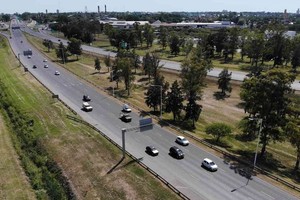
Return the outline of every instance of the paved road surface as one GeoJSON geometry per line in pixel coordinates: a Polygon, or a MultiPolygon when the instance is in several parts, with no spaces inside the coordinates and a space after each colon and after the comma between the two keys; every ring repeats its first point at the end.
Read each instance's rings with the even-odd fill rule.
{"type": "MultiPolygon", "coordinates": [[[[253,199],[254,200],[269,200],[274,199],[278,200],[289,199],[297,199],[297,198],[278,188],[256,177],[249,181],[234,170],[221,158],[215,156],[199,148],[192,143],[186,147],[181,147],[174,142],[176,137],[172,132],[155,125],[153,130],[144,132],[135,131],[126,133],[126,149],[137,158],[142,158],[142,162],[168,181],[191,199],[210,200],[228,199],[233,200],[253,199]],[[201,161],[206,157],[211,158],[219,166],[219,170],[214,173],[209,172],[201,167],[201,161]],[[185,158],[182,160],[176,160],[168,155],[168,149],[174,145],[179,146],[185,153],[185,158]],[[151,157],[145,153],[145,146],[151,144],[156,146],[160,152],[159,156],[155,157],[151,157]]],[[[121,122],[118,117],[121,111],[121,104],[114,101],[110,98],[97,92],[94,88],[87,85],[73,75],[58,66],[54,63],[48,61],[49,68],[43,68],[43,64],[44,57],[28,43],[20,30],[14,30],[12,39],[9,40],[16,55],[24,50],[33,49],[33,55],[30,59],[20,54],[21,62],[41,81],[79,114],[84,119],[95,126],[119,144],[121,145],[121,129],[134,127],[138,126],[138,120],[141,118],[137,112],[132,112],[133,121],[129,123],[121,122]],[[82,94],[88,94],[92,99],[91,105],[93,106],[94,110],[88,113],[81,111],[82,94]],[[54,73],[57,69],[62,74],[56,77],[54,73]],[[37,69],[32,68],[33,64],[37,65],[37,69]]]]}

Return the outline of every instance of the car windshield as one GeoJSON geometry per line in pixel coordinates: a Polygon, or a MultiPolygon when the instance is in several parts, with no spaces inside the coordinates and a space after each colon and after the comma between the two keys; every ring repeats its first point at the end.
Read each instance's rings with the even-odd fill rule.
{"type": "Polygon", "coordinates": [[[214,162],[210,162],[210,163],[208,164],[212,166],[216,164],[214,162]]]}

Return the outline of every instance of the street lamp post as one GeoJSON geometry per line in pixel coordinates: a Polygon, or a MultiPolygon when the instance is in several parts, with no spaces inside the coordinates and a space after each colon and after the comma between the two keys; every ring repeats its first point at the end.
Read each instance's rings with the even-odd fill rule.
{"type": "Polygon", "coordinates": [[[150,85],[153,87],[160,87],[160,119],[162,119],[162,86],[160,85],[150,85]]]}

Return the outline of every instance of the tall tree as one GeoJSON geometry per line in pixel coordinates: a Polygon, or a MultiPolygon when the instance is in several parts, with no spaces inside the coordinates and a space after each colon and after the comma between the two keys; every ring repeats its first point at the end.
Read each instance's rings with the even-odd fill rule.
{"type": "Polygon", "coordinates": [[[231,59],[233,59],[235,53],[238,47],[239,31],[239,29],[237,28],[232,28],[229,30],[228,39],[228,50],[230,55],[231,53],[231,59]]]}
{"type": "Polygon", "coordinates": [[[288,121],[284,129],[286,134],[287,135],[290,142],[296,149],[297,156],[296,157],[296,162],[294,167],[294,171],[296,171],[299,169],[300,157],[300,110],[298,102],[292,102],[289,107],[288,112],[288,121]]]}
{"type": "Polygon", "coordinates": [[[143,67],[146,75],[147,74],[148,74],[149,82],[152,75],[153,79],[156,79],[158,77],[159,71],[159,69],[163,66],[161,65],[160,64],[160,60],[158,54],[152,53],[153,54],[148,53],[144,56],[143,61],[143,67]]]}
{"type": "Polygon", "coordinates": [[[99,58],[97,57],[94,61],[95,63],[94,64],[95,70],[98,70],[100,74],[101,66],[101,64],[99,58]]]}
{"type": "Polygon", "coordinates": [[[81,43],[81,41],[77,39],[73,38],[71,38],[67,48],[68,49],[70,53],[74,55],[74,53],[77,57],[77,61],[78,60],[78,56],[82,54],[81,43]]]}
{"type": "Polygon", "coordinates": [[[143,58],[143,64],[142,62],[144,73],[145,71],[145,75],[148,75],[148,80],[150,84],[151,70],[151,56],[149,52],[147,52],[145,56],[143,58]]]}
{"type": "Polygon", "coordinates": [[[44,39],[43,41],[43,45],[48,48],[48,52],[49,52],[51,51],[49,50],[54,48],[53,42],[50,40],[44,39]]]}
{"type": "Polygon", "coordinates": [[[174,81],[171,87],[169,92],[167,93],[166,100],[166,112],[172,112],[173,114],[173,119],[174,121],[180,117],[180,114],[183,108],[183,103],[184,99],[182,90],[177,81],[178,80],[174,81]]]}
{"type": "Polygon", "coordinates": [[[110,71],[111,65],[111,60],[110,55],[106,55],[104,58],[104,62],[107,68],[108,68],[108,73],[110,71]]]}
{"type": "Polygon", "coordinates": [[[56,54],[58,58],[61,58],[63,63],[64,63],[68,60],[68,56],[69,56],[67,52],[67,47],[66,49],[62,42],[61,41],[57,49],[56,50],[56,54]]]}
{"type": "Polygon", "coordinates": [[[134,30],[137,37],[138,43],[139,41],[141,48],[143,44],[143,34],[141,26],[140,27],[139,23],[134,23],[134,30]]]}
{"type": "Polygon", "coordinates": [[[183,50],[185,52],[186,56],[187,57],[191,51],[192,51],[193,47],[194,44],[192,39],[190,38],[189,38],[184,41],[183,50]]]}
{"type": "Polygon", "coordinates": [[[188,101],[188,103],[185,110],[186,110],[186,119],[191,119],[193,123],[193,127],[195,127],[195,121],[197,121],[199,117],[202,110],[202,106],[197,104],[197,100],[201,99],[202,88],[204,87],[204,80],[207,74],[208,68],[207,63],[204,61],[195,62],[195,59],[187,59],[182,63],[181,68],[181,83],[183,90],[186,94],[188,101]]]}
{"type": "Polygon", "coordinates": [[[151,25],[147,24],[146,25],[145,23],[144,30],[143,34],[146,41],[147,48],[151,46],[152,46],[152,44],[154,40],[155,35],[154,34],[154,30],[151,25]]]}
{"type": "Polygon", "coordinates": [[[226,95],[226,91],[230,93],[232,89],[230,82],[231,80],[231,76],[232,72],[229,73],[227,68],[225,68],[220,72],[218,82],[218,88],[221,89],[221,92],[224,97],[226,95]]]}
{"type": "Polygon", "coordinates": [[[167,42],[168,34],[166,27],[162,26],[160,27],[159,38],[159,42],[163,48],[164,50],[167,46],[167,42]]]}
{"type": "Polygon", "coordinates": [[[291,62],[293,71],[296,72],[298,67],[300,66],[300,37],[298,37],[294,39],[293,44],[293,48],[291,62]]]}
{"type": "Polygon", "coordinates": [[[285,126],[287,109],[290,101],[287,95],[292,93],[291,85],[295,78],[293,74],[284,71],[279,69],[272,69],[256,77],[252,77],[244,81],[241,87],[241,91],[240,96],[245,103],[244,108],[245,112],[249,114],[249,117],[253,117],[262,119],[262,127],[260,137],[260,142],[262,145],[260,156],[264,156],[266,148],[270,141],[279,141],[283,139],[283,135],[282,128],[285,126]]]}
{"type": "Polygon", "coordinates": [[[245,46],[246,52],[247,52],[249,57],[251,60],[251,64],[250,75],[253,76],[258,76],[261,72],[262,68],[258,66],[258,63],[260,60],[263,61],[263,58],[265,50],[265,41],[263,33],[256,32],[252,32],[248,34],[248,37],[245,46]]]}
{"type": "Polygon", "coordinates": [[[130,92],[132,81],[134,81],[134,74],[133,76],[131,66],[133,65],[133,61],[132,58],[128,58],[128,57],[126,58],[119,58],[117,61],[118,69],[120,69],[120,75],[123,80],[124,80],[125,88],[127,91],[127,95],[130,96],[130,92]]]}
{"type": "Polygon", "coordinates": [[[156,111],[157,109],[157,107],[161,105],[161,103],[165,102],[166,95],[165,94],[169,87],[169,86],[168,82],[165,82],[163,76],[159,76],[154,80],[153,85],[150,85],[147,92],[146,91],[145,103],[146,103],[148,107],[155,109],[153,110],[156,111]]]}
{"type": "Polygon", "coordinates": [[[174,54],[176,56],[179,54],[180,50],[180,41],[179,37],[175,34],[173,33],[170,38],[169,41],[169,45],[171,54],[174,54]]]}

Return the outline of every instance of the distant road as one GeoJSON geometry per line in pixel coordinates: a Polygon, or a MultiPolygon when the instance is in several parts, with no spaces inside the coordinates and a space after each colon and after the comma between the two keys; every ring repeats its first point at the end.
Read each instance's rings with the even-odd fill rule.
{"type": "MultiPolygon", "coordinates": [[[[27,27],[23,29],[23,30],[28,33],[36,37],[37,37],[50,40],[55,43],[63,42],[64,46],[68,44],[68,40],[60,39],[48,34],[48,32],[40,29],[39,32],[34,31],[27,27]]],[[[116,56],[116,53],[105,50],[104,49],[86,45],[82,45],[82,49],[93,54],[108,55],[112,56],[112,57],[116,56]]],[[[163,64],[163,68],[179,71],[181,70],[181,66],[180,68],[181,63],[179,62],[165,60],[161,60],[161,64],[163,64]]],[[[235,71],[230,70],[231,73],[232,71],[232,80],[242,81],[245,79],[247,72],[235,71]]],[[[222,70],[221,68],[212,68],[214,69],[208,72],[208,76],[217,77],[219,77],[218,76],[222,70]]],[[[300,91],[300,85],[299,80],[297,80],[292,84],[292,88],[296,90],[300,91]]]]}

